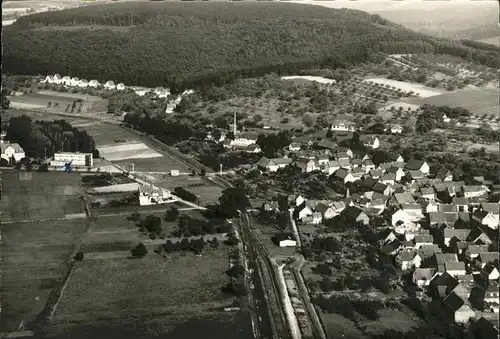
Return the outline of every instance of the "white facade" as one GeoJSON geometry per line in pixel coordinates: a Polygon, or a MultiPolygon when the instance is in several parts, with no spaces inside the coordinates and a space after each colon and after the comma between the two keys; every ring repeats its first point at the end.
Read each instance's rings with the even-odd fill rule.
{"type": "Polygon", "coordinates": [[[244,147],[249,146],[256,143],[256,139],[250,139],[245,137],[241,137],[235,136],[235,139],[231,141],[231,146],[240,147],[244,147]]]}
{"type": "Polygon", "coordinates": [[[96,88],[100,86],[100,84],[97,80],[93,79],[95,80],[91,80],[88,84],[89,88],[90,87],[96,88]]]}
{"type": "Polygon", "coordinates": [[[70,161],[73,166],[78,166],[93,167],[93,158],[92,153],[87,153],[59,152],[54,155],[54,159],[50,163],[51,166],[63,166],[70,161]]]}
{"type": "Polygon", "coordinates": [[[104,84],[104,88],[108,90],[114,90],[116,87],[115,83],[113,82],[115,81],[108,81],[104,84]]]}
{"type": "Polygon", "coordinates": [[[139,197],[139,204],[142,206],[146,206],[158,204],[163,204],[175,201],[177,200],[170,192],[162,188],[151,185],[144,185],[139,187],[138,191],[139,197]]]}
{"type": "Polygon", "coordinates": [[[336,131],[355,131],[354,124],[347,122],[335,122],[337,123],[332,124],[330,129],[336,131]]]}
{"type": "Polygon", "coordinates": [[[116,90],[123,91],[121,90],[125,90],[125,85],[123,83],[119,83],[116,87],[116,90]]]}
{"type": "Polygon", "coordinates": [[[84,88],[88,87],[89,86],[89,82],[87,80],[83,79],[82,79],[79,84],[78,86],[84,88]]]}
{"type": "Polygon", "coordinates": [[[279,246],[282,247],[294,247],[296,246],[296,242],[297,241],[288,239],[286,240],[282,240],[279,242],[279,246]]]}
{"type": "Polygon", "coordinates": [[[13,156],[16,161],[18,161],[25,157],[25,153],[23,149],[21,148],[19,144],[15,143],[13,144],[1,142],[1,158],[2,158],[8,161],[9,161],[13,156]]]}

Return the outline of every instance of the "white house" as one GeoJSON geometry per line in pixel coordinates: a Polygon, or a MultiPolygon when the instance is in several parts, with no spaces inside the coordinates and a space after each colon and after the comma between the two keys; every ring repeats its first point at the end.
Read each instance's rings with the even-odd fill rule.
{"type": "Polygon", "coordinates": [[[355,124],[349,121],[337,121],[331,125],[330,129],[334,131],[355,131],[355,124]]]}
{"type": "Polygon", "coordinates": [[[149,91],[149,89],[148,88],[140,87],[137,87],[133,88],[134,92],[139,96],[143,96],[147,94],[149,91]]]}
{"type": "Polygon", "coordinates": [[[231,147],[246,147],[256,143],[258,136],[251,133],[238,133],[238,134],[234,136],[234,140],[231,140],[228,146],[231,147]]]}
{"type": "Polygon", "coordinates": [[[364,146],[367,147],[374,149],[375,149],[379,148],[380,144],[378,137],[374,136],[363,136],[360,138],[363,143],[364,146]]]}
{"type": "Polygon", "coordinates": [[[412,219],[410,215],[406,212],[401,209],[399,209],[391,215],[391,225],[394,226],[398,226],[410,223],[412,219]]]}
{"type": "Polygon", "coordinates": [[[442,117],[443,122],[447,123],[451,122],[451,120],[445,113],[442,117]]]}
{"type": "Polygon", "coordinates": [[[466,185],[468,186],[463,186],[463,194],[465,198],[469,198],[478,197],[482,196],[488,193],[488,191],[487,187],[483,186],[474,186],[466,185]]]}
{"type": "Polygon", "coordinates": [[[125,90],[126,87],[125,86],[123,83],[118,83],[116,86],[116,90],[122,91],[125,90]]]}
{"type": "Polygon", "coordinates": [[[139,199],[139,203],[141,206],[145,206],[159,204],[163,204],[175,201],[177,200],[170,192],[162,188],[151,185],[142,185],[138,187],[139,199]]]}
{"type": "Polygon", "coordinates": [[[473,219],[477,221],[483,225],[485,225],[492,229],[498,229],[499,225],[499,220],[493,213],[481,210],[476,210],[472,215],[472,219],[473,219]]]}
{"type": "Polygon", "coordinates": [[[1,151],[1,158],[4,159],[9,162],[13,156],[16,161],[18,161],[25,157],[25,153],[22,147],[17,143],[8,143],[2,142],[0,143],[1,151]]]}
{"type": "Polygon", "coordinates": [[[77,85],[80,87],[84,88],[88,87],[89,83],[86,79],[81,79],[79,84],[77,85]]]}
{"type": "Polygon", "coordinates": [[[329,174],[330,175],[334,173],[341,168],[341,167],[338,161],[336,160],[331,160],[325,165],[324,172],[329,174]]]}
{"type": "Polygon", "coordinates": [[[74,87],[79,86],[81,80],[77,77],[73,77],[72,79],[71,77],[70,86],[74,87]]]}
{"type": "Polygon", "coordinates": [[[71,77],[69,76],[65,76],[61,79],[61,83],[68,86],[71,85],[71,77]]]}
{"type": "Polygon", "coordinates": [[[100,86],[100,85],[99,81],[98,81],[94,79],[93,79],[89,81],[88,86],[89,87],[96,88],[100,86]]]}
{"type": "Polygon", "coordinates": [[[270,159],[265,157],[263,157],[255,164],[259,167],[272,172],[276,172],[278,169],[283,168],[291,164],[292,163],[292,159],[288,158],[274,158],[270,159]]]}
{"type": "Polygon", "coordinates": [[[493,264],[489,263],[483,267],[481,271],[481,275],[484,280],[492,280],[496,281],[500,276],[500,274],[498,270],[493,264]]]}
{"type": "Polygon", "coordinates": [[[59,74],[55,74],[53,78],[53,82],[57,84],[61,84],[62,80],[62,78],[59,74]]]}
{"type": "Polygon", "coordinates": [[[296,241],[294,236],[290,233],[279,233],[275,235],[275,237],[276,243],[281,247],[295,247],[296,245],[296,241]]]}
{"type": "Polygon", "coordinates": [[[114,81],[109,80],[111,81],[107,81],[104,85],[104,88],[107,90],[113,90],[117,87],[116,86],[114,82],[114,81]]]}
{"type": "Polygon", "coordinates": [[[54,77],[51,75],[47,75],[43,81],[43,83],[47,83],[50,84],[54,83],[54,77]]]}
{"type": "Polygon", "coordinates": [[[311,159],[301,158],[296,161],[295,164],[298,168],[300,168],[302,173],[307,173],[312,172],[319,169],[319,167],[315,161],[311,159]]]}
{"type": "Polygon", "coordinates": [[[51,166],[64,166],[66,163],[71,162],[73,166],[92,167],[93,165],[93,157],[92,153],[67,152],[56,152],[53,159],[50,163],[51,166]]]}
{"type": "Polygon", "coordinates": [[[302,219],[306,217],[314,215],[312,210],[309,206],[305,205],[301,208],[299,206],[298,219],[302,219]]]}
{"type": "Polygon", "coordinates": [[[156,87],[154,91],[154,94],[159,98],[164,98],[168,97],[169,94],[170,96],[170,90],[163,87],[156,87]]]}
{"type": "Polygon", "coordinates": [[[288,147],[289,151],[300,151],[301,147],[301,144],[296,142],[292,142],[288,147]]]}
{"type": "Polygon", "coordinates": [[[419,171],[426,175],[428,174],[430,170],[430,166],[425,162],[427,161],[422,160],[410,159],[405,165],[404,170],[407,171],[419,171]]]}
{"type": "Polygon", "coordinates": [[[393,134],[401,134],[403,130],[403,128],[399,125],[392,125],[390,128],[390,132],[393,134]]]}
{"type": "Polygon", "coordinates": [[[418,287],[422,287],[429,286],[430,283],[436,273],[437,270],[434,268],[416,268],[413,273],[412,279],[414,284],[418,286],[418,287]]]}

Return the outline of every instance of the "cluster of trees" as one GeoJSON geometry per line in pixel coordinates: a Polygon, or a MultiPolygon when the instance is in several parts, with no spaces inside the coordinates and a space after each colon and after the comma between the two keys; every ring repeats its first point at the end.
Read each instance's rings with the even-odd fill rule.
{"type": "Polygon", "coordinates": [[[277,152],[290,145],[292,141],[292,132],[288,130],[284,130],[276,134],[260,134],[258,137],[256,142],[261,148],[264,156],[272,158],[275,157],[277,152]]]}
{"type": "Polygon", "coordinates": [[[247,190],[242,187],[232,187],[224,190],[218,200],[218,204],[206,206],[208,210],[204,211],[204,215],[209,219],[229,219],[234,218],[239,216],[239,211],[244,212],[251,208],[250,202],[247,195],[247,190]]]}
{"type": "Polygon", "coordinates": [[[19,143],[28,157],[44,158],[53,156],[55,152],[60,151],[93,153],[93,157],[99,157],[99,153],[95,147],[95,143],[92,137],[85,131],[72,127],[69,123],[64,120],[42,121],[33,121],[28,115],[23,115],[19,117],[12,117],[9,122],[6,128],[7,138],[11,143],[19,143]]]}
{"type": "Polygon", "coordinates": [[[264,225],[275,225],[282,230],[284,230],[288,228],[290,223],[289,216],[288,212],[284,212],[268,211],[261,209],[259,213],[259,222],[264,225]]]}
{"type": "Polygon", "coordinates": [[[219,241],[215,237],[209,241],[205,241],[203,237],[199,237],[201,238],[188,240],[187,238],[182,239],[181,241],[175,242],[168,240],[164,244],[159,246],[155,251],[161,254],[166,253],[170,253],[182,251],[191,251],[198,255],[202,254],[202,253],[206,246],[210,246],[213,248],[219,248],[219,241]]]}
{"type": "Polygon", "coordinates": [[[478,158],[458,157],[454,156],[454,154],[444,154],[437,156],[431,156],[426,157],[426,160],[431,166],[435,164],[443,167],[451,171],[455,180],[463,180],[469,183],[473,181],[473,177],[478,176],[484,176],[485,180],[490,180],[496,183],[500,183],[500,163],[497,161],[492,161],[485,159],[478,158]]]}
{"type": "Polygon", "coordinates": [[[173,120],[165,120],[160,117],[152,117],[145,115],[131,113],[124,116],[124,123],[136,129],[155,137],[160,141],[168,145],[172,145],[180,141],[186,140],[194,136],[194,130],[189,124],[173,120]]]}
{"type": "Polygon", "coordinates": [[[178,220],[178,226],[176,230],[172,232],[172,236],[177,237],[183,237],[198,236],[208,234],[225,233],[229,233],[231,230],[231,226],[222,219],[217,219],[205,220],[192,218],[183,214],[178,220]]]}
{"type": "Polygon", "coordinates": [[[156,239],[157,237],[164,238],[165,236],[164,231],[162,226],[162,222],[161,218],[153,215],[149,215],[143,220],[138,212],[133,212],[128,218],[129,220],[134,221],[143,233],[149,233],[152,239],[156,239]]]}
{"type": "Polygon", "coordinates": [[[198,197],[194,194],[181,187],[176,187],[174,190],[174,194],[178,196],[178,197],[182,199],[190,202],[194,202],[198,201],[198,197]]]}
{"type": "Polygon", "coordinates": [[[141,242],[133,248],[131,250],[132,257],[137,258],[143,258],[148,252],[146,246],[141,242]]]}
{"type": "Polygon", "coordinates": [[[24,16],[4,30],[4,71],[14,73],[46,74],[58,73],[97,79],[103,81],[111,79],[133,85],[166,86],[177,92],[188,87],[203,87],[230,82],[241,76],[253,77],[272,72],[294,74],[303,69],[334,67],[346,67],[375,59],[382,53],[439,53],[450,54],[495,67],[500,65],[497,52],[422,35],[391,24],[381,18],[358,11],[343,9],[329,9],[297,4],[285,6],[278,3],[241,4],[196,2],[188,5],[179,3],[157,3],[146,6],[129,3],[102,6],[98,11],[93,8],[82,8],[24,16]],[[84,26],[80,29],[61,29],[39,30],[39,26],[84,26]],[[105,27],[97,30],[87,30],[88,25],[105,27]],[[106,26],[121,26],[129,29],[106,29],[106,26]]]}

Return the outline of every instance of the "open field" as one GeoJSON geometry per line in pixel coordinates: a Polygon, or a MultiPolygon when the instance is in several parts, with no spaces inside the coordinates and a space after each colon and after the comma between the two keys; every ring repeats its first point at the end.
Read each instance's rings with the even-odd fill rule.
{"type": "MultiPolygon", "coordinates": [[[[63,113],[68,112],[67,107],[73,105],[74,100],[82,100],[81,105],[81,113],[106,112],[107,110],[107,100],[97,97],[77,93],[61,92],[46,90],[42,90],[40,91],[34,91],[33,93],[10,97],[11,105],[13,108],[24,109],[32,109],[45,110],[48,112],[63,113]]],[[[80,103],[77,103],[76,109],[80,108],[80,103]]]]}
{"type": "Polygon", "coordinates": [[[2,224],[2,254],[1,258],[2,278],[2,287],[1,291],[2,303],[2,315],[0,323],[1,331],[15,330],[23,319],[26,325],[34,319],[39,312],[44,308],[50,293],[61,282],[64,268],[64,263],[73,250],[78,237],[84,232],[86,220],[78,219],[69,221],[62,221],[2,224]]]}
{"type": "Polygon", "coordinates": [[[490,115],[492,114],[499,117],[500,107],[498,89],[469,87],[465,89],[456,91],[449,93],[444,93],[440,95],[427,98],[417,98],[405,99],[407,102],[421,105],[424,104],[428,104],[440,106],[459,107],[465,108],[471,111],[471,113],[477,116],[481,116],[485,114],[490,115]]]}
{"type": "Polygon", "coordinates": [[[386,85],[394,86],[398,88],[407,92],[412,91],[419,94],[420,97],[429,97],[438,95],[444,92],[439,90],[434,89],[418,84],[407,82],[393,80],[382,78],[371,78],[363,80],[367,82],[371,81],[379,84],[386,85]]]}
{"type": "Polygon", "coordinates": [[[110,161],[115,161],[133,159],[143,159],[158,158],[163,156],[157,152],[156,152],[143,143],[137,142],[129,143],[121,143],[116,145],[105,146],[99,147],[100,156],[110,161]]]}
{"type": "Polygon", "coordinates": [[[75,173],[50,172],[46,173],[40,172],[30,172],[4,171],[2,174],[2,199],[0,205],[0,209],[3,221],[35,220],[64,217],[65,215],[83,212],[83,208],[80,198],[82,191],[80,183],[81,179],[79,174],[75,173]]]}
{"type": "Polygon", "coordinates": [[[171,253],[166,260],[154,253],[148,254],[145,258],[138,260],[123,259],[82,261],[76,268],[73,276],[54,318],[55,323],[68,323],[91,322],[101,320],[111,320],[115,322],[133,321],[143,317],[151,319],[162,316],[161,332],[168,332],[192,317],[201,317],[215,314],[214,309],[230,303],[232,299],[221,292],[220,287],[228,281],[224,272],[228,267],[227,253],[225,249],[207,249],[201,258],[191,253],[171,253]]]}

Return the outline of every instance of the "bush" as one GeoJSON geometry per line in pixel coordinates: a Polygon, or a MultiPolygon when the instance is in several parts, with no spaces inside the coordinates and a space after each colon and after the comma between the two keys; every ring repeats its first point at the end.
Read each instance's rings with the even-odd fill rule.
{"type": "Polygon", "coordinates": [[[147,249],[143,243],[139,243],[138,245],[134,247],[131,251],[132,256],[135,258],[141,258],[145,256],[148,252],[147,249]]]}
{"type": "Polygon", "coordinates": [[[82,252],[77,252],[74,258],[76,262],[77,261],[82,261],[84,257],[84,253],[82,252]]]}
{"type": "Polygon", "coordinates": [[[176,187],[174,190],[174,194],[178,196],[180,198],[187,201],[192,202],[196,202],[197,200],[198,199],[196,195],[188,191],[181,187],[176,187]]]}

